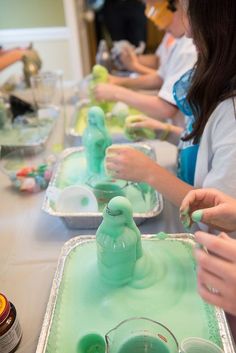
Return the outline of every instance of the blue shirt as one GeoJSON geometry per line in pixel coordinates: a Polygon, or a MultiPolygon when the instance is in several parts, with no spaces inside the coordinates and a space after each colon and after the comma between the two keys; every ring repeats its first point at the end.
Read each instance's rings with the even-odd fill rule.
{"type": "MultiPolygon", "coordinates": [[[[193,140],[185,141],[180,140],[178,150],[178,157],[177,176],[182,180],[190,185],[194,185],[194,179],[196,164],[197,157],[199,146],[199,144],[193,144],[193,140]]],[[[193,68],[184,74],[175,84],[173,88],[173,95],[177,105],[180,111],[184,114],[185,120],[185,129],[181,135],[181,137],[188,135],[192,131],[192,127],[195,120],[190,106],[186,98],[191,81],[193,70],[193,68]]]]}

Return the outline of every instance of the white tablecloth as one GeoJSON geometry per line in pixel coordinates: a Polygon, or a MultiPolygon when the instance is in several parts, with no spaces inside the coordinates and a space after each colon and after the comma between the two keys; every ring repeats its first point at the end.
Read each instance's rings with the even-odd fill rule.
{"type": "MultiPolygon", "coordinates": [[[[34,353],[36,349],[53,278],[61,248],[66,241],[75,235],[94,234],[96,230],[68,230],[61,220],[45,214],[41,209],[42,202],[44,197],[44,192],[28,195],[17,193],[11,189],[9,180],[1,172],[0,180],[0,292],[4,293],[16,306],[23,331],[23,338],[17,352],[22,353],[34,353]]],[[[155,219],[147,221],[140,226],[141,233],[155,233],[162,231],[173,233],[183,231],[178,219],[178,210],[165,201],[163,213],[155,219]]],[[[167,143],[157,141],[155,145],[158,162],[169,169],[175,165],[176,155],[176,148],[167,143]]],[[[62,137],[61,126],[58,125],[50,139],[48,148],[59,141],[62,137]]]]}

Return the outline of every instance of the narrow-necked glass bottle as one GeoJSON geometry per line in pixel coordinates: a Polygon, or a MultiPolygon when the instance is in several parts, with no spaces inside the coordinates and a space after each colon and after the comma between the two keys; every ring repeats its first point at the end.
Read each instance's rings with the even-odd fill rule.
{"type": "Polygon", "coordinates": [[[15,352],[20,342],[22,335],[22,331],[18,319],[16,310],[14,306],[4,295],[0,293],[0,353],[11,353],[15,352]]]}
{"type": "Polygon", "coordinates": [[[96,233],[98,269],[101,277],[104,282],[113,286],[122,286],[127,284],[132,281],[134,274],[136,262],[142,255],[141,235],[133,219],[132,208],[130,203],[126,197],[118,196],[112,199],[104,210],[103,215],[103,220],[96,233]]]}

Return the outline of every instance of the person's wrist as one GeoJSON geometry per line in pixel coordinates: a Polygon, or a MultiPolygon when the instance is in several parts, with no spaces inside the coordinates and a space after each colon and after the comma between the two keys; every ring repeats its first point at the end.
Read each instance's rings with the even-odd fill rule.
{"type": "Polygon", "coordinates": [[[163,128],[159,130],[158,134],[158,138],[160,141],[164,141],[168,140],[168,138],[171,132],[171,125],[167,123],[164,123],[163,126],[163,128]]]}
{"type": "Polygon", "coordinates": [[[143,181],[153,187],[154,187],[155,183],[155,178],[156,180],[155,174],[156,176],[156,170],[158,167],[157,163],[155,161],[151,160],[150,159],[150,164],[147,169],[146,167],[145,170],[143,181]],[[146,172],[148,169],[148,173],[146,172]]]}
{"type": "Polygon", "coordinates": [[[117,101],[123,101],[124,97],[123,92],[124,88],[122,87],[116,86],[115,88],[112,96],[112,100],[117,101]]]}

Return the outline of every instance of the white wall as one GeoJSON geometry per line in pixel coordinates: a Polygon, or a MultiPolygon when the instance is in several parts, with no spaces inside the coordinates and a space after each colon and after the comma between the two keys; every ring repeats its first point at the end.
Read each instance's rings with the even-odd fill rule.
{"type": "MultiPolygon", "coordinates": [[[[34,44],[34,48],[38,51],[43,63],[43,70],[54,70],[61,69],[64,73],[64,78],[67,80],[72,80],[75,76],[72,67],[72,61],[70,55],[69,36],[69,32],[67,28],[61,29],[50,29],[47,31],[44,29],[36,30],[38,29],[28,29],[24,31],[24,35],[22,34],[22,30],[6,31],[0,31],[0,43],[6,48],[10,48],[20,46],[27,46],[32,41],[34,44]],[[19,37],[19,41],[15,39],[19,37]]],[[[22,69],[23,65],[19,62],[2,71],[0,77],[0,85],[8,78],[13,75],[22,76],[22,69]]]]}
{"type": "MultiPolygon", "coordinates": [[[[33,42],[35,49],[38,51],[43,63],[43,70],[56,70],[61,69],[64,73],[64,79],[77,81],[81,79],[83,75],[82,60],[82,53],[80,46],[79,31],[81,30],[78,25],[76,10],[76,0],[63,0],[64,4],[66,27],[31,28],[21,29],[12,29],[0,30],[0,44],[7,48],[18,46],[26,46],[31,42],[33,42]]],[[[22,76],[22,63],[16,63],[16,64],[2,71],[0,75],[0,84],[1,84],[12,75],[22,76]]]]}

